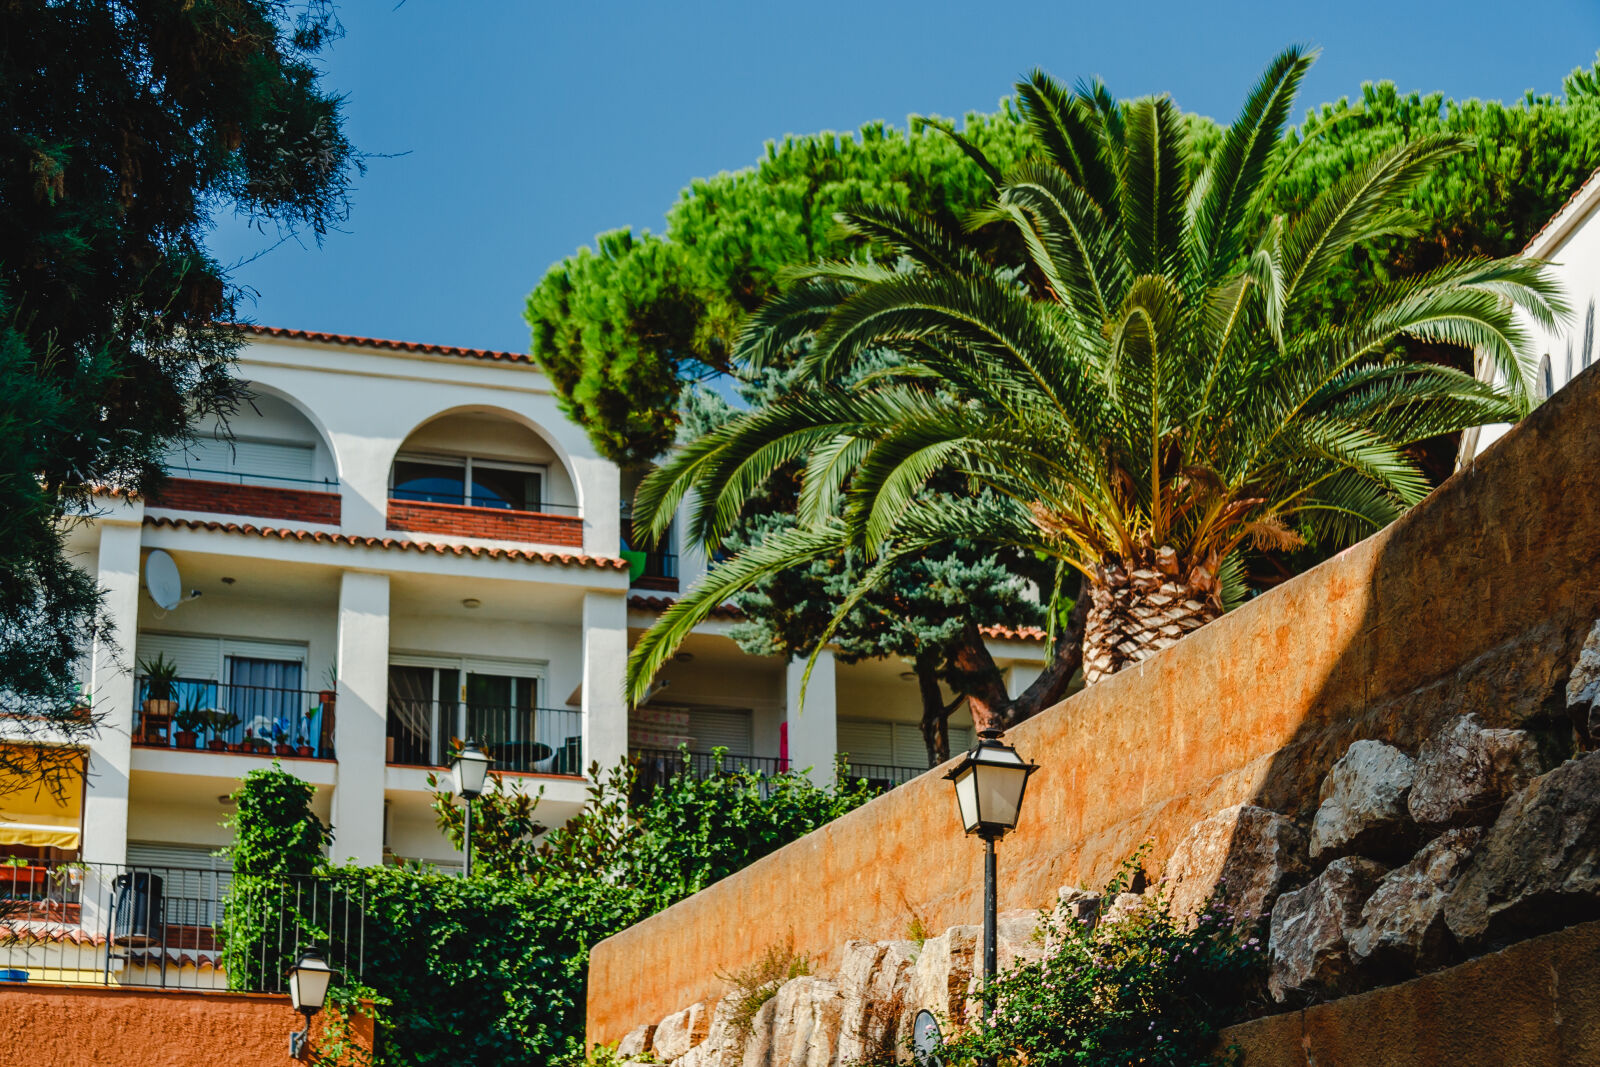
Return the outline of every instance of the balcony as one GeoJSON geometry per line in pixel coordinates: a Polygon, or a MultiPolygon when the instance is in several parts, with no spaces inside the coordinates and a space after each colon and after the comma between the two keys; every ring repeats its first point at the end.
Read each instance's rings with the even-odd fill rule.
{"type": "Polygon", "coordinates": [[[164,684],[137,677],[133,743],[139,746],[308,758],[332,758],[332,719],[336,695],[331,691],[305,691],[180,678],[164,684]]]}
{"type": "Polygon", "coordinates": [[[334,968],[353,978],[364,970],[364,902],[337,885],[314,876],[252,877],[243,891],[234,892],[234,876],[226,869],[133,866],[0,858],[0,981],[195,989],[234,989],[284,993],[284,962],[297,957],[302,931],[318,928],[335,935],[319,942],[334,968]],[[224,906],[254,913],[260,944],[230,958],[243,963],[243,973],[230,976],[224,971],[222,918],[224,906]]]}
{"type": "Polygon", "coordinates": [[[630,587],[667,592],[677,592],[679,588],[678,556],[669,549],[674,542],[672,527],[655,545],[636,539],[632,525],[631,508],[623,506],[621,517],[622,541],[619,554],[630,562],[630,587]]]}
{"type": "MultiPolygon", "coordinates": [[[[635,769],[635,795],[647,794],[681,773],[702,780],[721,775],[740,774],[768,778],[795,770],[790,761],[780,757],[763,757],[728,754],[724,752],[700,753],[676,750],[635,748],[630,753],[635,769]]],[[[865,781],[870,788],[886,791],[927,772],[928,768],[866,764],[847,762],[840,776],[847,782],[865,781]]]]}
{"type": "Polygon", "coordinates": [[[482,504],[456,493],[452,499],[439,499],[439,493],[406,496],[395,490],[389,498],[386,524],[388,529],[540,544],[562,545],[581,548],[583,544],[583,523],[577,507],[540,502],[534,510],[482,504]]]}
{"type": "Polygon", "coordinates": [[[240,471],[183,466],[174,469],[172,479],[149,499],[150,506],[178,510],[277,519],[300,523],[339,525],[341,521],[341,501],[337,483],[327,480],[314,480],[240,471]]]}
{"type": "Polygon", "coordinates": [[[466,737],[477,741],[493,760],[492,771],[580,777],[584,774],[581,710],[491,705],[465,701],[410,700],[390,694],[388,712],[388,763],[438,768],[448,763],[455,740],[466,737]]]}

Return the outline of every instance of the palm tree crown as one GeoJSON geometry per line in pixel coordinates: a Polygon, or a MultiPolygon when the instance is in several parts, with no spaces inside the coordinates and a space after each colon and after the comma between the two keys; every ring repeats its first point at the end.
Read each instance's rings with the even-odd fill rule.
{"type": "Polygon", "coordinates": [[[1079,573],[1092,600],[1085,637],[1085,674],[1091,682],[1165,647],[1218,614],[1243,551],[1293,548],[1309,538],[1347,544],[1390,522],[1429,488],[1408,448],[1430,437],[1520,416],[1528,407],[1526,344],[1513,319],[1514,305],[1547,323],[1563,312],[1541,264],[1516,258],[1460,260],[1417,278],[1388,283],[1343,322],[1317,316],[1316,290],[1358,242],[1409,230],[1406,198],[1437,161],[1465,145],[1441,136],[1399,145],[1337,182],[1294,218],[1271,213],[1273,187],[1291,149],[1282,134],[1310,55],[1292,48],[1272,61],[1212,156],[1200,166],[1177,108],[1164,96],[1117,104],[1100,85],[1070,91],[1038,72],[1016,87],[1040,154],[1002,175],[969,148],[994,181],[994,197],[962,233],[890,208],[856,208],[840,221],[893,255],[870,262],[826,262],[794,272],[789,289],[751,319],[739,355],[754,366],[800,350],[800,384],[779,403],[749,413],[683,448],[642,485],[635,511],[642,532],[659,533],[692,486],[692,535],[713,548],[737,520],[748,492],[783,464],[805,462],[799,529],[722,563],[647,634],[629,662],[636,694],[699,618],[760,575],[854,544],[877,557],[879,574],[900,556],[955,539],[1027,547],[1079,573]],[[1500,387],[1446,367],[1407,361],[1398,348],[1403,335],[1473,349],[1499,369],[1500,387]],[[929,480],[954,473],[969,491],[933,493],[929,480]],[[996,261],[996,233],[1019,249],[1016,265],[996,261]],[[864,360],[884,367],[860,379],[864,360]]]}

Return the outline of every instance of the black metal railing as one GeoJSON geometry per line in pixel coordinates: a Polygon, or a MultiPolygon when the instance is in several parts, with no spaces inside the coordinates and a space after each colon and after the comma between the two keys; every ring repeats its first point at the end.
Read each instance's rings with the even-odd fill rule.
{"type": "Polygon", "coordinates": [[[184,465],[173,465],[166,468],[170,477],[220,482],[249,486],[293,488],[333,493],[338,491],[338,481],[331,479],[310,479],[233,470],[210,469],[184,465]]]}
{"type": "Polygon", "coordinates": [[[214,989],[281,993],[287,989],[287,969],[305,947],[316,946],[345,979],[357,978],[364,972],[365,908],[360,889],[317,876],[238,876],[227,869],[83,863],[10,858],[0,861],[0,981],[214,989]]]}
{"type": "Polygon", "coordinates": [[[621,511],[621,551],[627,556],[642,555],[643,569],[640,578],[675,579],[679,577],[678,556],[669,549],[674,543],[673,528],[670,524],[658,542],[652,543],[638,539],[633,528],[631,508],[625,505],[621,511]]]}
{"type": "Polygon", "coordinates": [[[147,677],[136,678],[137,695],[133,736],[135,743],[152,746],[319,758],[332,756],[332,727],[336,694],[332,691],[308,691],[183,678],[154,683],[147,677]]]}
{"type": "MultiPolygon", "coordinates": [[[[763,757],[731,754],[724,751],[708,753],[679,750],[637,748],[630,751],[635,771],[635,791],[650,791],[677,775],[686,773],[702,780],[717,775],[737,773],[765,777],[806,769],[792,765],[793,761],[779,757],[763,757]]],[[[852,783],[863,779],[871,787],[886,790],[904,783],[926,772],[929,768],[856,763],[841,755],[840,779],[852,783]]]]}
{"type": "Polygon", "coordinates": [[[519,708],[462,701],[408,700],[391,694],[388,703],[388,762],[424,766],[442,766],[448,762],[456,739],[474,739],[494,761],[490,769],[497,771],[582,776],[584,772],[582,745],[582,711],[571,709],[519,708]]]}
{"type": "Polygon", "coordinates": [[[871,764],[853,761],[841,754],[843,762],[840,777],[851,782],[864,779],[870,786],[886,790],[905,783],[927,772],[930,768],[906,766],[871,764]]]}
{"type": "Polygon", "coordinates": [[[525,514],[547,514],[577,516],[581,514],[579,505],[558,504],[542,500],[520,506],[501,497],[484,492],[470,493],[463,492],[459,493],[422,489],[390,488],[389,495],[390,500],[487,508],[525,514]]]}

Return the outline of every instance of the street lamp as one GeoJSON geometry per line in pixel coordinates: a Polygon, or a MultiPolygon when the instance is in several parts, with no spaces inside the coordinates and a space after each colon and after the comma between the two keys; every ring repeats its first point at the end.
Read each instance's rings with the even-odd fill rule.
{"type": "Polygon", "coordinates": [[[475,741],[468,740],[452,761],[451,769],[456,785],[457,793],[465,800],[464,849],[465,856],[464,877],[470,877],[472,860],[470,836],[472,815],[472,801],[483,792],[490,759],[481,749],[475,741]]]}
{"type": "Polygon", "coordinates": [[[304,1029],[290,1034],[290,1055],[299,1061],[309,1057],[309,1038],[312,1018],[323,1009],[333,973],[319,952],[314,948],[307,948],[289,971],[289,987],[292,1007],[305,1016],[304,1029]]]}
{"type": "MultiPolygon", "coordinates": [[[[985,843],[984,985],[987,992],[996,972],[996,924],[997,902],[995,842],[1016,827],[1027,781],[1037,767],[1024,761],[1014,748],[1001,742],[1001,730],[982,730],[976,744],[945,777],[954,782],[958,808],[966,833],[979,835],[985,843]]],[[[989,1013],[986,1000],[982,1005],[984,1017],[989,1013]]]]}

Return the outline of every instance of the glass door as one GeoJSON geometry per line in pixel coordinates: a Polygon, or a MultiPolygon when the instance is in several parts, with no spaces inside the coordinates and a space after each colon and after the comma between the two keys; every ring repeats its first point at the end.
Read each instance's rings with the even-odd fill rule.
{"type": "Polygon", "coordinates": [[[460,670],[453,668],[391,664],[389,671],[387,733],[390,745],[388,762],[429,766],[443,765],[450,738],[459,735],[460,699],[460,670]]]}
{"type": "Polygon", "coordinates": [[[470,671],[466,675],[465,736],[477,739],[494,761],[495,770],[531,771],[551,755],[551,748],[537,736],[537,703],[538,681],[535,677],[470,671]]]}

